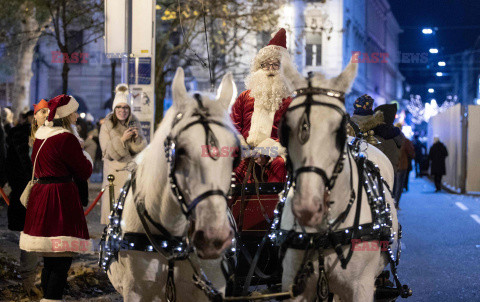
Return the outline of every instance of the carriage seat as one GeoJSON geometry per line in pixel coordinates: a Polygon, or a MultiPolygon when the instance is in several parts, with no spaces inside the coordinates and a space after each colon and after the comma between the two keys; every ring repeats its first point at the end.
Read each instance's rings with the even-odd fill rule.
{"type": "Polygon", "coordinates": [[[271,221],[273,218],[273,213],[279,199],[278,194],[284,189],[284,183],[280,182],[258,183],[258,197],[256,191],[255,183],[247,183],[243,189],[245,193],[243,204],[242,201],[241,191],[243,186],[238,183],[232,190],[231,195],[232,197],[229,204],[238,227],[241,227],[238,232],[247,232],[251,235],[256,235],[263,236],[267,230],[269,230],[270,224],[266,218],[267,216],[271,221]],[[241,213],[243,207],[243,219],[241,219],[241,213]]]}

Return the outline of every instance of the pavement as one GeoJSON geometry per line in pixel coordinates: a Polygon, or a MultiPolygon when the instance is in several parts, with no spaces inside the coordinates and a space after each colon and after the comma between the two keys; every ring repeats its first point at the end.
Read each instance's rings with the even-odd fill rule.
{"type": "MultiPolygon", "coordinates": [[[[75,256],[71,269],[69,273],[68,282],[69,286],[66,290],[64,297],[64,301],[90,301],[105,302],[122,301],[122,297],[118,294],[110,283],[106,275],[97,264],[98,260],[98,253],[75,256]]],[[[7,230],[7,207],[3,200],[0,200],[0,301],[38,301],[39,297],[34,298],[26,296],[23,290],[18,272],[20,250],[18,245],[19,239],[19,232],[15,232],[7,230]]],[[[100,201],[89,214],[86,218],[89,231],[90,237],[98,242],[103,233],[104,225],[100,225],[100,201]]],[[[89,185],[89,205],[94,201],[101,189],[101,183],[95,183],[91,182],[89,185]]],[[[39,289],[40,286],[40,275],[42,264],[40,259],[40,263],[37,272],[36,284],[39,289]]]]}
{"type": "MultiPolygon", "coordinates": [[[[480,197],[451,194],[444,191],[435,194],[434,184],[425,178],[416,179],[412,173],[409,186],[411,190],[403,193],[400,203],[399,219],[403,227],[402,252],[398,273],[402,283],[408,284],[413,291],[413,296],[408,298],[408,302],[420,301],[424,302],[455,301],[480,301],[480,197]]],[[[6,206],[0,204],[0,253],[6,254],[18,261],[18,232],[11,232],[6,229],[6,206]]],[[[99,239],[103,231],[103,226],[99,224],[100,218],[100,206],[96,206],[92,212],[86,217],[91,238],[99,239]]],[[[93,299],[76,299],[72,297],[66,297],[66,301],[121,301],[120,296],[109,289],[109,293],[95,295],[93,299]]],[[[96,260],[96,255],[74,259],[78,266],[88,269],[97,269],[96,260]]],[[[100,183],[91,183],[90,188],[90,201],[94,200],[101,188],[100,183]]],[[[0,281],[0,293],[2,288],[0,281]]]]}
{"type": "Polygon", "coordinates": [[[451,194],[444,191],[435,194],[434,184],[425,178],[416,179],[413,172],[410,177],[409,192],[403,192],[400,202],[399,220],[403,227],[402,252],[398,272],[400,279],[403,283],[408,284],[413,291],[413,297],[407,298],[409,302],[420,301],[424,302],[435,301],[480,301],[480,197],[451,194]]]}

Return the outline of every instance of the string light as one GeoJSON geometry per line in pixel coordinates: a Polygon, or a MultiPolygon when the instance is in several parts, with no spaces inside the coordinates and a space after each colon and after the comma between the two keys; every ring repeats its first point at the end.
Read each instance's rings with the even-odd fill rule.
{"type": "Polygon", "coordinates": [[[458,96],[447,96],[446,100],[445,100],[440,107],[434,98],[430,103],[424,104],[420,96],[418,95],[411,95],[409,100],[406,104],[407,109],[412,116],[412,122],[418,125],[424,122],[428,122],[430,118],[444,111],[458,103],[458,96]]]}

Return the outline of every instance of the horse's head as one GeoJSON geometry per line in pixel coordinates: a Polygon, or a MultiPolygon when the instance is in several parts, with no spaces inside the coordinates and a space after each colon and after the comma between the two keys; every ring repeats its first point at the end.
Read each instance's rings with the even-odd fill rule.
{"type": "Polygon", "coordinates": [[[297,96],[291,103],[282,123],[280,130],[281,141],[288,149],[288,153],[295,182],[295,191],[292,203],[293,212],[299,223],[305,226],[319,226],[328,212],[328,205],[329,189],[331,189],[332,176],[342,157],[346,139],[346,126],[347,118],[344,101],[344,93],[349,90],[356,76],[358,64],[350,63],[338,77],[327,79],[321,74],[316,74],[311,80],[312,88],[308,89],[305,85],[297,88],[297,96]]]}
{"type": "Polygon", "coordinates": [[[235,150],[239,147],[234,128],[227,113],[228,105],[236,93],[236,88],[231,74],[227,74],[222,80],[216,100],[211,100],[208,96],[197,94],[193,97],[188,94],[185,87],[183,70],[179,68],[176,73],[172,86],[174,118],[172,123],[172,127],[165,143],[169,166],[169,177],[172,184],[172,194],[179,203],[184,214],[193,221],[192,241],[200,258],[217,258],[231,243],[233,232],[227,214],[227,201],[226,196],[230,188],[232,173],[236,154],[235,150]]]}

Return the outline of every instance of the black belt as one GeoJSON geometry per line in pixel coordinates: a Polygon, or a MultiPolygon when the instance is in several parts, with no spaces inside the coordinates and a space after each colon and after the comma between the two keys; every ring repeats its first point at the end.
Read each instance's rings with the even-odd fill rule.
{"type": "Polygon", "coordinates": [[[73,181],[72,176],[65,176],[63,177],[44,177],[38,178],[37,183],[42,184],[62,183],[68,183],[73,181]]]}
{"type": "Polygon", "coordinates": [[[361,225],[361,229],[359,229],[354,232],[353,227],[327,234],[328,233],[304,233],[282,230],[282,235],[278,235],[277,244],[280,245],[286,244],[286,247],[294,249],[304,250],[308,248],[312,248],[319,249],[319,248],[328,249],[335,248],[336,244],[345,245],[351,245],[353,239],[360,239],[363,241],[369,241],[373,240],[388,241],[388,238],[381,238],[373,228],[373,223],[369,223],[361,225]]]}
{"type": "MultiPolygon", "coordinates": [[[[129,232],[124,234],[123,239],[120,244],[120,248],[126,250],[134,250],[148,252],[156,252],[156,251],[146,234],[142,233],[137,233],[129,232]]],[[[159,234],[157,235],[153,235],[153,237],[160,246],[164,249],[163,251],[169,256],[171,256],[167,254],[175,254],[175,252],[179,252],[178,248],[184,249],[189,247],[187,247],[182,240],[182,237],[172,237],[178,241],[174,242],[165,236],[159,234]]],[[[184,260],[182,259],[176,259],[179,260],[184,260]]]]}

